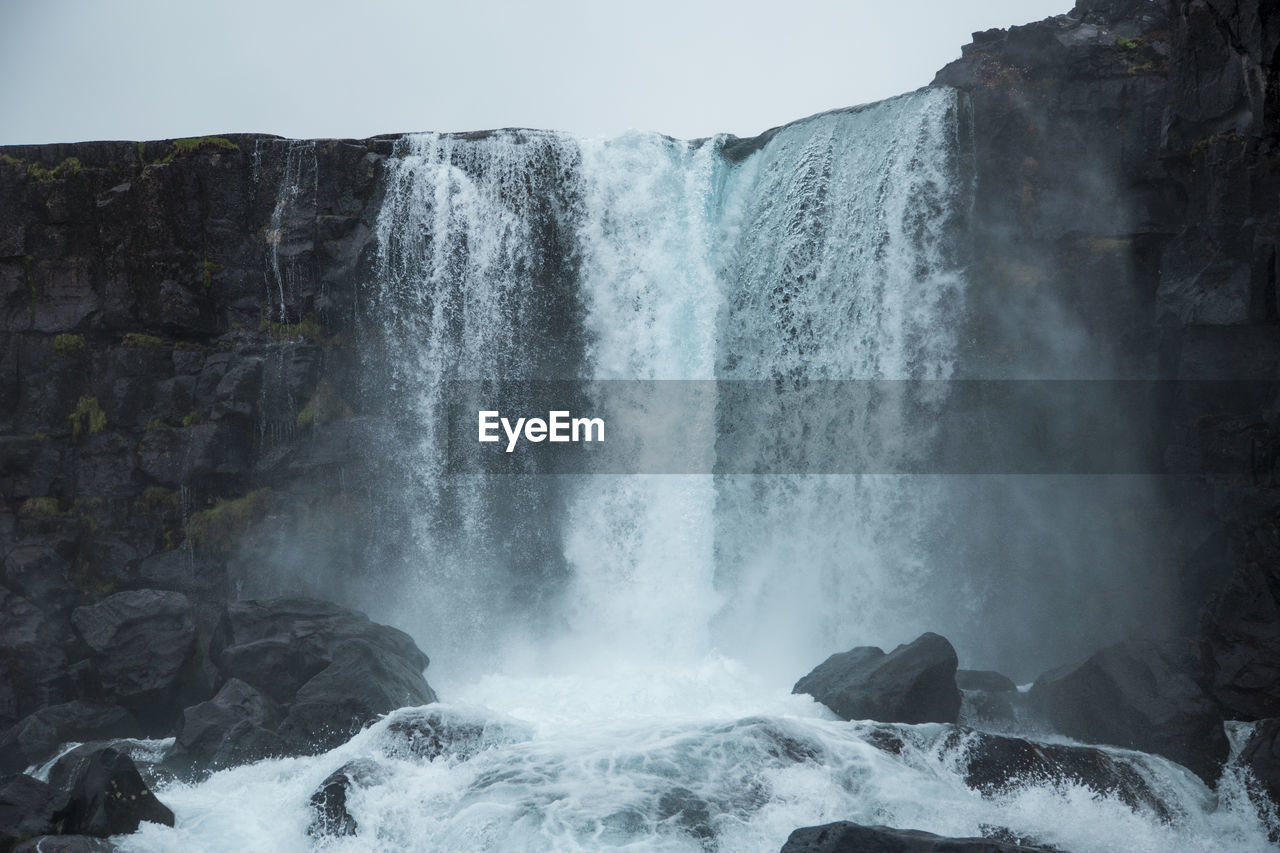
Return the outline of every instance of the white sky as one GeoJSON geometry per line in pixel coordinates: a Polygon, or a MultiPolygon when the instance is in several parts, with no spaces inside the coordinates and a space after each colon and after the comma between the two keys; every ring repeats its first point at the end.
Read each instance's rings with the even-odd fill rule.
{"type": "Polygon", "coordinates": [[[1069,10],[1073,0],[629,0],[622,2],[574,0],[343,0],[309,0],[0,0],[0,144],[109,139],[151,139],[231,132],[267,132],[293,137],[362,137],[380,133],[524,126],[559,129],[586,135],[613,134],[634,127],[689,138],[727,131],[744,137],[814,112],[888,97],[929,83],[937,69],[956,57],[972,31],[1023,23],[1069,10]]]}

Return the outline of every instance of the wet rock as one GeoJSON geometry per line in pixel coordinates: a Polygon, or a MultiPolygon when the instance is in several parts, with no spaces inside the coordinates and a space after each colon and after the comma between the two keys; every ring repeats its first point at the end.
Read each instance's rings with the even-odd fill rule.
{"type": "Polygon", "coordinates": [[[112,595],[95,605],[79,608],[72,614],[72,622],[92,652],[104,695],[140,715],[144,722],[165,731],[186,701],[209,690],[194,656],[196,645],[195,614],[190,600],[180,593],[154,590],[135,590],[112,595]]]}
{"type": "Polygon", "coordinates": [[[1189,768],[1212,786],[1230,750],[1217,705],[1196,680],[1202,673],[1195,652],[1184,644],[1128,641],[1101,650],[1080,665],[1063,667],[1042,675],[1030,690],[1033,707],[1058,731],[1078,740],[1112,745],[1159,754],[1189,768]]]}
{"type": "Polygon", "coordinates": [[[414,663],[364,640],[352,639],[334,648],[332,661],[299,689],[280,728],[283,736],[301,745],[320,750],[331,748],[349,739],[352,734],[383,715],[402,707],[424,705],[436,701],[435,695],[414,663]]]}
{"type": "Polygon", "coordinates": [[[846,720],[871,719],[886,722],[922,723],[927,722],[956,722],[961,707],[961,695],[955,680],[958,659],[955,650],[945,638],[933,633],[927,633],[911,643],[900,646],[888,654],[876,647],[860,647],[831,657],[794,685],[793,693],[808,693],[846,720]]]}
{"type": "Polygon", "coordinates": [[[1243,747],[1238,758],[1239,763],[1250,771],[1260,789],[1270,800],[1272,804],[1280,804],[1280,719],[1269,719],[1259,722],[1254,731],[1243,747]]]}
{"type": "Polygon", "coordinates": [[[0,586],[0,684],[12,691],[6,698],[0,688],[0,698],[7,707],[0,707],[0,721],[12,723],[44,705],[74,699],[66,670],[67,660],[62,648],[70,632],[26,599],[0,586]]]}
{"type": "Polygon", "coordinates": [[[46,707],[22,720],[0,735],[0,773],[16,772],[52,758],[59,746],[65,743],[117,738],[140,737],[144,733],[141,725],[131,713],[121,707],[75,700],[71,702],[46,707]]]}
{"type": "Polygon", "coordinates": [[[439,704],[427,707],[405,708],[390,714],[379,740],[380,751],[393,758],[433,761],[442,758],[458,761],[468,760],[483,750],[495,746],[526,741],[532,737],[532,730],[525,724],[510,720],[479,717],[439,704]]]}
{"type": "Polygon", "coordinates": [[[309,800],[313,816],[307,831],[310,836],[317,838],[328,836],[352,836],[357,834],[358,824],[347,808],[347,797],[354,786],[365,787],[381,783],[385,778],[385,772],[375,763],[366,759],[350,762],[337,770],[324,780],[309,800]]]}
{"type": "Polygon", "coordinates": [[[174,826],[173,812],[158,800],[141,777],[132,759],[113,748],[105,748],[81,758],[71,777],[68,799],[53,820],[60,834],[104,837],[135,832],[142,821],[174,826]]]}
{"type": "Polygon", "coordinates": [[[1130,765],[1097,748],[1042,743],[959,728],[949,734],[943,743],[943,749],[957,756],[963,764],[966,784],[987,796],[993,796],[1013,790],[1024,784],[1064,783],[1082,786],[1100,796],[1115,796],[1132,809],[1149,811],[1162,820],[1169,820],[1173,813],[1143,776],[1130,765]]]}
{"type": "Polygon", "coordinates": [[[956,673],[956,684],[962,690],[971,691],[1004,692],[1016,692],[1017,686],[1012,680],[1000,673],[992,671],[958,669],[956,673]]]}
{"type": "MultiPolygon", "coordinates": [[[[1206,615],[1205,634],[1214,670],[1212,687],[1214,696],[1224,707],[1229,718],[1251,720],[1280,716],[1280,569],[1270,562],[1256,535],[1248,550],[1249,562],[1238,569],[1211,604],[1206,615]]],[[[1274,550],[1280,550],[1280,542],[1266,542],[1274,550]]],[[[1267,538],[1277,538],[1273,525],[1267,538]]]]}
{"type": "Polygon", "coordinates": [[[62,796],[57,790],[45,783],[26,775],[17,775],[0,780],[0,851],[8,851],[21,840],[51,832],[53,827],[54,815],[62,803],[62,796]]]}
{"type": "Polygon", "coordinates": [[[401,707],[423,705],[435,701],[435,695],[421,673],[429,661],[404,632],[372,622],[362,614],[324,602],[304,599],[280,599],[271,601],[236,602],[229,606],[211,650],[224,676],[241,679],[284,706],[284,719],[277,731],[297,751],[322,751],[346,740],[350,735],[375,719],[401,707]]]}
{"type": "Polygon", "coordinates": [[[274,730],[280,719],[281,713],[279,706],[267,696],[239,679],[231,677],[211,700],[186,708],[183,713],[183,724],[173,747],[165,758],[165,765],[176,772],[185,774],[197,769],[215,770],[289,753],[287,747],[274,730]]]}
{"type": "Polygon", "coordinates": [[[922,831],[897,829],[881,826],[866,826],[844,821],[819,826],[796,829],[782,848],[782,853],[1051,853],[1050,848],[1026,846],[988,838],[949,838],[922,831]]]}

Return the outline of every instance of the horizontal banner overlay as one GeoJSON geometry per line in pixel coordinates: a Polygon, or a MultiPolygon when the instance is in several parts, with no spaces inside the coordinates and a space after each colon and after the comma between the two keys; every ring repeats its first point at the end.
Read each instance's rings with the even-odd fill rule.
{"type": "Polygon", "coordinates": [[[460,474],[1220,474],[1272,477],[1278,462],[1267,449],[1276,446],[1266,414],[1277,385],[1266,381],[1056,380],[825,380],[695,381],[455,381],[439,386],[430,423],[415,425],[447,472],[460,474]]]}

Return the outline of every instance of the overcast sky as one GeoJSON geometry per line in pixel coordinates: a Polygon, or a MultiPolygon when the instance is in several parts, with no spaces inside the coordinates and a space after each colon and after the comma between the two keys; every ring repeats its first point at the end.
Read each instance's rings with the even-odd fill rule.
{"type": "Polygon", "coordinates": [[[1073,0],[630,0],[621,3],[602,0],[452,0],[310,0],[304,3],[263,0],[0,0],[0,144],[107,139],[152,139],[232,132],[267,132],[293,137],[362,137],[379,133],[526,126],[560,129],[586,135],[613,134],[635,127],[688,138],[729,131],[744,136],[822,110],[876,100],[928,84],[937,69],[957,56],[973,31],[1028,22],[1069,10],[1073,0]]]}

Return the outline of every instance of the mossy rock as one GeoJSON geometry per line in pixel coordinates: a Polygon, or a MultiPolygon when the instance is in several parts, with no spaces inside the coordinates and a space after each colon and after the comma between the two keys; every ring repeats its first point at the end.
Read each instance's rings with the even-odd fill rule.
{"type": "Polygon", "coordinates": [[[259,520],[265,515],[271,504],[271,490],[261,489],[238,498],[219,501],[214,506],[193,515],[186,527],[186,536],[194,545],[218,551],[228,551],[259,520]]]}
{"type": "Polygon", "coordinates": [[[86,432],[90,435],[98,434],[106,428],[107,418],[95,396],[80,396],[75,410],[67,417],[72,427],[73,441],[78,440],[82,433],[86,432]]]}
{"type": "Polygon", "coordinates": [[[158,337],[141,333],[130,332],[123,335],[122,340],[122,345],[129,348],[150,349],[157,349],[164,345],[164,340],[158,337]]]}
{"type": "Polygon", "coordinates": [[[56,335],[53,342],[56,351],[61,355],[68,358],[75,358],[84,354],[87,349],[87,342],[83,336],[68,333],[56,335]]]}
{"type": "Polygon", "coordinates": [[[19,517],[26,518],[47,518],[61,516],[58,499],[51,497],[33,497],[25,500],[20,506],[18,512],[19,517]]]}

